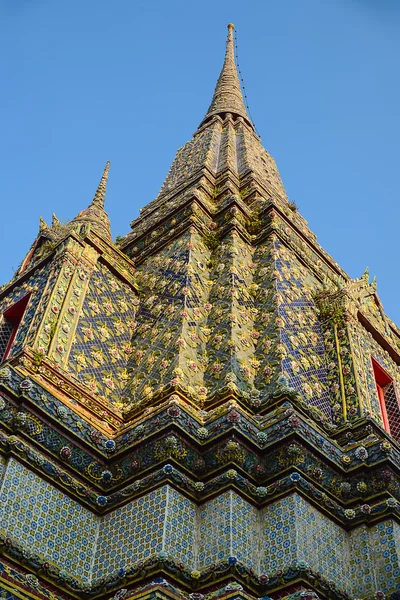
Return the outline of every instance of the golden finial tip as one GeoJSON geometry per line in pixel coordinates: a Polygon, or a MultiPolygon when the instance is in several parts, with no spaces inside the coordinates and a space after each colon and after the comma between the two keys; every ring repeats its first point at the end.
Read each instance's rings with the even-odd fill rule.
{"type": "Polygon", "coordinates": [[[227,27],[228,27],[228,30],[236,28],[235,27],[233,23],[229,23],[227,27]]]}
{"type": "Polygon", "coordinates": [[[40,224],[40,231],[44,230],[44,229],[48,228],[48,227],[42,216],[41,215],[39,220],[40,224]]]}

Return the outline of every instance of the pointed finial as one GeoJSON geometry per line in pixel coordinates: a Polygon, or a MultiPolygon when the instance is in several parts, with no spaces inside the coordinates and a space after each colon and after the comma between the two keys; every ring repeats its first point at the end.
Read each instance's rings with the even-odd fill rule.
{"type": "Polygon", "coordinates": [[[42,230],[48,229],[48,226],[42,217],[41,215],[40,218],[40,224],[39,231],[44,231],[42,230]]]}
{"type": "Polygon", "coordinates": [[[88,225],[107,239],[111,241],[110,223],[108,215],[104,208],[106,193],[106,188],[108,177],[110,162],[107,161],[99,184],[93,199],[88,208],[83,210],[74,218],[72,222],[88,225]]]}
{"type": "Polygon", "coordinates": [[[55,213],[53,213],[52,216],[52,227],[58,227],[60,226],[60,222],[55,213]]]}
{"type": "Polygon", "coordinates": [[[234,24],[228,23],[228,35],[226,45],[225,59],[214,93],[211,103],[206,115],[201,124],[201,125],[213,115],[230,113],[244,118],[246,122],[252,126],[245,107],[242,94],[241,87],[235,63],[234,24]]]}
{"type": "Polygon", "coordinates": [[[106,187],[108,178],[110,163],[108,160],[103,172],[101,179],[91,204],[92,206],[96,206],[99,208],[104,208],[106,195],[106,187]]]}

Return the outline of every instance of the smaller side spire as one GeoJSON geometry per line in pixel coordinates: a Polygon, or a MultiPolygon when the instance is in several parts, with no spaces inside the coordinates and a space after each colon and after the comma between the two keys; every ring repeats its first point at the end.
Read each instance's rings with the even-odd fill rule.
{"type": "Polygon", "coordinates": [[[110,163],[110,161],[107,161],[106,165],[101,178],[99,185],[97,189],[94,197],[90,206],[95,206],[104,209],[105,203],[106,193],[106,189],[108,178],[110,163]]]}
{"type": "Polygon", "coordinates": [[[106,196],[106,189],[109,171],[110,163],[111,162],[107,161],[99,184],[93,199],[88,208],[82,211],[73,219],[72,223],[86,223],[92,227],[94,231],[96,231],[110,242],[112,239],[110,228],[110,221],[107,213],[104,208],[106,196]]]}

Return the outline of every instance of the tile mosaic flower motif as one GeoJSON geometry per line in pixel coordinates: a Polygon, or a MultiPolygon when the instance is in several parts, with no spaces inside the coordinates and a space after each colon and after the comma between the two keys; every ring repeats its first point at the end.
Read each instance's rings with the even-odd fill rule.
{"type": "Polygon", "coordinates": [[[91,276],[89,288],[83,305],[69,359],[69,369],[77,375],[93,391],[115,401],[121,401],[126,383],[126,372],[127,364],[130,353],[130,345],[137,301],[136,294],[125,284],[116,280],[115,276],[100,262],[91,276]]]}

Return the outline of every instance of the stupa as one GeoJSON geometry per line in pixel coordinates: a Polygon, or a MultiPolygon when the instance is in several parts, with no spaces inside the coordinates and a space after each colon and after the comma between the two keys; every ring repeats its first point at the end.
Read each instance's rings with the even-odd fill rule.
{"type": "Polygon", "coordinates": [[[65,225],[54,216],[50,226],[41,218],[39,232],[14,278],[0,290],[0,549],[0,597],[10,600],[138,599],[183,600],[325,599],[344,600],[400,599],[400,413],[398,397],[400,354],[400,331],[386,315],[368,270],[359,278],[351,279],[320,245],[294,203],[289,201],[273,158],[265,150],[244,105],[234,54],[234,27],[230,23],[223,67],[209,108],[191,140],[179,150],[158,196],[143,209],[126,236],[113,243],[105,204],[108,162],[91,205],[65,225]]]}

